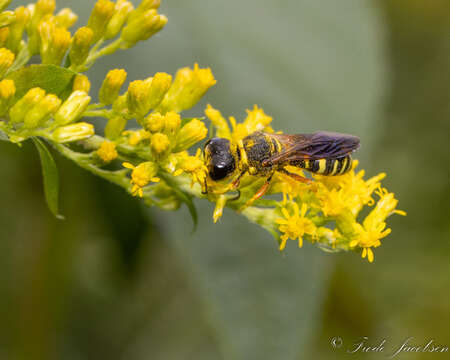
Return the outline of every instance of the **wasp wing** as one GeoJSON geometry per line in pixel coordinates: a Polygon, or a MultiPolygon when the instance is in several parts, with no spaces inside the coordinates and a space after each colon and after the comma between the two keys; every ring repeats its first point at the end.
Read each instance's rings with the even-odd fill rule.
{"type": "Polygon", "coordinates": [[[282,151],[263,161],[262,165],[267,166],[295,160],[310,159],[315,160],[323,158],[328,158],[333,159],[343,157],[358,149],[360,144],[359,138],[355,136],[344,134],[328,132],[318,132],[311,134],[298,134],[294,135],[280,134],[267,134],[279,141],[283,149],[282,151]]]}

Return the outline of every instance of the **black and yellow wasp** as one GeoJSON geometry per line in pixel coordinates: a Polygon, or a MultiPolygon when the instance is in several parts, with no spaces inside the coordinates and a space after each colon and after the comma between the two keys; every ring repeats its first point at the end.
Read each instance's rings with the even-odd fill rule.
{"type": "MultiPolygon", "coordinates": [[[[237,178],[227,187],[226,191],[237,189],[243,175],[247,172],[251,175],[266,177],[266,181],[247,204],[248,205],[265,194],[269,187],[271,179],[276,171],[283,173],[301,182],[310,183],[310,179],[288,171],[285,166],[294,166],[308,171],[312,173],[330,176],[343,174],[350,170],[352,165],[351,153],[359,148],[360,141],[358,137],[345,134],[326,132],[318,132],[310,134],[297,134],[293,135],[269,133],[257,131],[251,134],[234,144],[224,138],[212,138],[205,144],[204,153],[209,178],[214,181],[224,180],[234,174],[238,174],[237,178]]],[[[204,191],[208,192],[206,184],[204,191]]]]}

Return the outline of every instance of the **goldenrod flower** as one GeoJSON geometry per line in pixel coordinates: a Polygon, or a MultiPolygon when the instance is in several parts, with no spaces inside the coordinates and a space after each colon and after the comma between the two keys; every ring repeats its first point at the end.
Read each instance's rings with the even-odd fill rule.
{"type": "Polygon", "coordinates": [[[284,250],[288,239],[292,239],[293,240],[298,239],[298,246],[302,248],[303,242],[303,236],[305,235],[316,236],[316,227],[312,221],[305,216],[308,208],[307,204],[303,202],[300,211],[297,202],[293,201],[288,204],[292,204],[293,212],[291,216],[286,207],[282,207],[281,211],[284,217],[285,218],[280,218],[275,221],[279,225],[279,229],[283,234],[281,237],[281,242],[279,246],[280,251],[284,250]]]}
{"type": "Polygon", "coordinates": [[[7,26],[11,24],[15,19],[15,15],[14,12],[10,11],[4,11],[0,13],[0,27],[7,26]]]}
{"type": "Polygon", "coordinates": [[[14,53],[8,49],[4,48],[0,48],[0,77],[3,77],[9,68],[10,68],[14,61],[15,57],[14,53]]]}
{"type": "Polygon", "coordinates": [[[28,111],[42,99],[43,99],[45,95],[45,91],[40,88],[32,88],[17,102],[11,108],[9,112],[10,118],[10,123],[13,124],[21,123],[28,111]]]}
{"type": "Polygon", "coordinates": [[[265,114],[263,110],[256,105],[255,104],[253,110],[246,110],[247,116],[243,123],[236,123],[235,117],[230,117],[230,121],[232,125],[232,139],[236,142],[242,139],[252,133],[256,131],[260,131],[273,132],[272,128],[269,125],[273,118],[265,114]]]}
{"type": "Polygon", "coordinates": [[[160,133],[156,133],[152,135],[150,145],[151,145],[151,149],[153,154],[156,159],[160,159],[166,155],[167,155],[171,144],[169,138],[164,134],[160,133]]]}
{"type": "Polygon", "coordinates": [[[61,104],[61,100],[57,96],[52,94],[48,94],[27,112],[24,118],[24,127],[30,129],[43,125],[46,120],[54,113],[55,113],[61,104]]]}
{"type": "Polygon", "coordinates": [[[0,11],[2,11],[10,4],[12,0],[0,0],[0,11]]]}
{"type": "Polygon", "coordinates": [[[202,154],[199,148],[194,156],[190,156],[186,153],[182,153],[178,161],[177,165],[179,168],[175,173],[175,175],[179,175],[183,172],[190,174],[192,180],[191,187],[196,183],[197,183],[203,186],[206,177],[207,169],[203,161],[202,154]]]}
{"type": "Polygon", "coordinates": [[[213,213],[213,219],[214,223],[218,223],[216,222],[221,218],[223,214],[223,210],[226,204],[227,200],[227,199],[226,195],[222,194],[223,195],[219,195],[218,199],[217,199],[215,207],[213,213]]]}
{"type": "Polygon", "coordinates": [[[209,104],[208,104],[206,110],[205,108],[205,113],[206,115],[210,120],[216,129],[216,134],[214,134],[218,137],[221,137],[229,139],[231,139],[231,132],[226,120],[219,111],[215,109],[209,104]]]}
{"type": "Polygon", "coordinates": [[[127,119],[123,117],[123,116],[119,114],[116,114],[110,118],[107,123],[105,129],[105,134],[106,138],[113,140],[119,137],[122,132],[123,132],[125,128],[127,123],[127,119]]]}
{"type": "Polygon", "coordinates": [[[131,2],[124,0],[118,0],[115,5],[114,14],[108,23],[106,29],[104,37],[107,40],[114,38],[120,31],[127,20],[129,16],[133,9],[133,6],[131,2]]]}
{"type": "Polygon", "coordinates": [[[178,70],[174,81],[159,107],[156,109],[164,113],[171,110],[176,112],[180,112],[188,109],[194,106],[212,85],[213,86],[216,82],[210,68],[201,69],[196,62],[193,69],[188,68],[188,67],[178,70]]]}
{"type": "Polygon", "coordinates": [[[118,157],[118,154],[116,150],[116,144],[110,141],[103,141],[100,146],[98,150],[96,152],[97,156],[105,163],[108,163],[112,161],[118,157]]]}
{"type": "Polygon", "coordinates": [[[54,21],[57,26],[62,27],[67,29],[71,27],[75,24],[78,19],[78,16],[69,8],[62,8],[54,17],[54,21]]]}
{"type": "Polygon", "coordinates": [[[143,125],[145,129],[153,133],[160,132],[164,131],[165,125],[165,116],[164,116],[158,112],[156,112],[149,114],[143,121],[143,125]]]}
{"type": "Polygon", "coordinates": [[[128,108],[131,114],[135,114],[136,116],[141,117],[145,115],[150,109],[151,104],[150,93],[151,81],[139,80],[135,80],[130,83],[128,88],[127,95],[127,100],[128,108]]]}
{"type": "Polygon", "coordinates": [[[122,69],[113,69],[108,72],[103,82],[99,92],[99,99],[102,104],[109,105],[113,103],[117,98],[119,94],[121,88],[126,79],[127,75],[126,71],[122,69]]]}
{"type": "Polygon", "coordinates": [[[73,39],[71,48],[69,53],[69,57],[72,65],[79,65],[84,64],[88,56],[90,48],[93,43],[94,39],[94,33],[92,29],[88,27],[80,27],[75,33],[73,39]]]}
{"type": "Polygon", "coordinates": [[[16,91],[16,88],[13,80],[7,79],[5,79],[0,81],[0,116],[3,116],[7,111],[11,105],[12,102],[16,91]]]}
{"type": "Polygon", "coordinates": [[[206,137],[208,131],[204,123],[197,119],[193,119],[183,126],[178,133],[176,141],[176,145],[173,151],[176,152],[184,150],[189,148],[206,137]]]}
{"type": "Polygon", "coordinates": [[[85,139],[90,137],[95,134],[94,126],[91,124],[83,122],[79,122],[74,124],[63,126],[58,128],[52,133],[51,137],[55,142],[59,143],[63,143],[77,141],[85,139]]]}
{"type": "Polygon", "coordinates": [[[68,124],[76,121],[82,114],[86,109],[90,102],[91,98],[86,92],[77,90],[77,91],[72,92],[68,99],[64,102],[55,115],[55,122],[60,125],[68,124]]]}
{"type": "Polygon", "coordinates": [[[50,64],[59,65],[63,58],[71,43],[71,33],[64,28],[55,26],[52,22],[48,21],[44,21],[39,25],[40,41],[40,52],[43,65],[44,64],[50,64]]]}
{"type": "Polygon", "coordinates": [[[91,85],[89,79],[86,75],[81,74],[77,74],[74,78],[74,80],[72,89],[73,93],[75,91],[82,91],[86,93],[89,93],[91,85]]]}
{"type": "Polygon", "coordinates": [[[10,33],[10,31],[9,27],[2,27],[4,28],[0,28],[0,48],[7,47],[7,41],[9,37],[10,33]]]}
{"type": "Polygon", "coordinates": [[[163,28],[167,22],[167,17],[158,14],[157,10],[152,9],[142,12],[139,11],[131,14],[128,20],[127,24],[123,29],[121,33],[121,39],[125,42],[125,47],[129,47],[133,46],[136,42],[148,39],[150,37],[163,28]]]}
{"type": "Polygon", "coordinates": [[[161,180],[155,176],[157,174],[158,166],[153,162],[148,161],[139,164],[138,166],[135,166],[130,163],[126,162],[122,164],[125,168],[132,169],[131,180],[132,187],[131,192],[133,196],[143,197],[143,188],[151,182],[158,182],[161,180]]]}
{"type": "Polygon", "coordinates": [[[30,11],[26,8],[22,6],[15,9],[15,21],[8,27],[9,31],[7,45],[8,48],[15,53],[17,53],[22,40],[23,33],[26,25],[30,18],[30,11]]]}
{"type": "Polygon", "coordinates": [[[95,42],[102,38],[105,33],[106,27],[114,13],[115,8],[115,4],[108,0],[98,0],[94,6],[89,19],[87,26],[92,29],[93,33],[94,33],[94,37],[93,41],[95,42]]]}
{"type": "Polygon", "coordinates": [[[123,135],[128,136],[128,144],[132,146],[135,146],[144,141],[152,139],[151,138],[151,133],[143,129],[139,129],[141,130],[128,130],[123,132],[123,135]]]}
{"type": "Polygon", "coordinates": [[[151,81],[151,85],[149,91],[148,97],[150,101],[148,105],[149,109],[154,109],[160,104],[171,85],[172,76],[166,73],[160,72],[155,74],[151,81]]]}
{"type": "Polygon", "coordinates": [[[28,44],[28,48],[31,55],[37,54],[39,51],[39,46],[41,40],[39,34],[39,26],[41,22],[44,18],[48,18],[54,12],[56,5],[54,0],[39,0],[36,4],[28,7],[31,13],[31,19],[27,26],[28,37],[29,39],[28,44]]]}
{"type": "Polygon", "coordinates": [[[171,111],[165,114],[164,119],[165,124],[164,125],[164,131],[167,135],[172,136],[176,135],[180,127],[181,123],[181,118],[179,114],[171,111]]]}

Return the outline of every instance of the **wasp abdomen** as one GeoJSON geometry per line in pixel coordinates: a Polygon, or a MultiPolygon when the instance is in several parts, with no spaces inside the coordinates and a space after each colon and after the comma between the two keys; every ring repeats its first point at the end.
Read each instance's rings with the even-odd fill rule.
{"type": "Polygon", "coordinates": [[[346,155],[348,156],[333,159],[327,158],[312,160],[304,159],[306,160],[295,160],[290,162],[290,165],[299,167],[309,171],[316,174],[332,176],[337,175],[341,175],[347,172],[351,169],[352,162],[351,155],[346,155]]]}

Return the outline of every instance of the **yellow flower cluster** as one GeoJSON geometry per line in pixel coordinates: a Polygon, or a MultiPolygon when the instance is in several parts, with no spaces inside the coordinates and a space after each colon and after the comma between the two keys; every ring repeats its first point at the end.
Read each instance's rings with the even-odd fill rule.
{"type": "MultiPolygon", "coordinates": [[[[382,173],[365,180],[363,170],[356,172],[357,161],[349,172],[340,176],[312,175],[312,182],[304,183],[278,172],[274,175],[267,193],[278,196],[256,200],[255,194],[264,182],[264,178],[245,174],[239,181],[227,183],[210,179],[203,154],[197,145],[209,135],[203,118],[182,118],[180,113],[193,107],[216,82],[210,68],[201,68],[198,64],[178,70],[175,76],[161,72],[144,79],[132,81],[122,92],[128,75],[124,69],[113,69],[106,74],[98,94],[99,103],[91,103],[89,78],[82,74],[99,58],[147,39],[163,28],[168,18],[158,13],[160,0],[143,0],[136,8],[127,0],[97,0],[87,22],[72,34],[70,30],[78,17],[68,8],[55,12],[55,0],[39,0],[34,4],[19,7],[12,11],[4,11],[10,1],[0,2],[0,135],[17,144],[31,137],[44,137],[55,149],[87,170],[124,188],[130,193],[166,210],[176,210],[184,202],[195,219],[192,197],[205,198],[215,203],[213,217],[214,223],[220,219],[226,206],[241,213],[273,234],[279,241],[280,251],[285,249],[290,239],[298,242],[301,248],[305,239],[327,250],[356,250],[371,263],[374,259],[373,251],[390,232],[385,220],[392,214],[406,215],[403,211],[395,210],[399,201],[380,184],[386,174],[382,173]],[[107,121],[103,137],[95,134],[93,125],[79,119],[99,116],[107,121]],[[32,55],[40,55],[42,65],[26,66],[32,55]],[[130,120],[135,120],[139,127],[132,128],[128,126],[130,120]],[[370,207],[368,214],[362,219],[363,210],[370,207]],[[75,141],[80,141],[77,147],[70,145],[75,141]],[[238,190],[230,195],[228,190],[238,190]]],[[[214,128],[214,136],[228,139],[233,146],[255,131],[274,132],[271,126],[272,118],[255,104],[241,123],[231,116],[227,119],[209,104],[204,112],[214,128]]],[[[289,167],[289,171],[300,176],[306,176],[300,168],[289,167]]]]}

